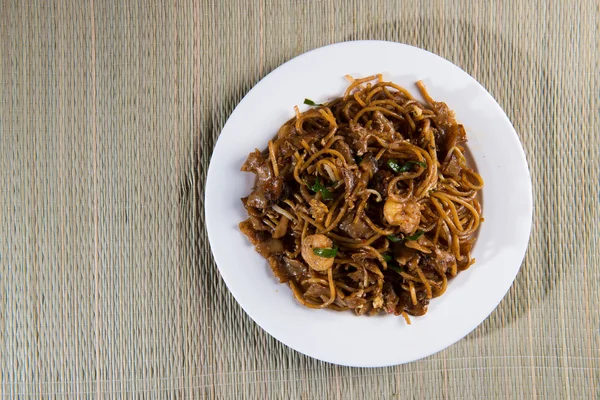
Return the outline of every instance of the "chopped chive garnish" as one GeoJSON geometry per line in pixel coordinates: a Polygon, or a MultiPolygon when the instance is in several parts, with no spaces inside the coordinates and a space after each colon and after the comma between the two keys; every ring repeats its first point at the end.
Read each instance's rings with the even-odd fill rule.
{"type": "Polygon", "coordinates": [[[404,271],[399,267],[394,265],[392,265],[388,264],[388,267],[393,270],[400,274],[400,273],[404,271]]]}
{"type": "Polygon", "coordinates": [[[418,240],[424,233],[424,231],[420,230],[419,229],[416,233],[410,236],[406,236],[402,238],[395,235],[387,235],[386,237],[391,241],[395,243],[403,241],[412,240],[410,241],[418,240]]]}
{"type": "Polygon", "coordinates": [[[388,159],[386,165],[395,172],[398,173],[406,172],[412,170],[412,169],[414,165],[418,165],[426,169],[427,165],[427,164],[423,162],[417,161],[409,161],[401,165],[399,164],[397,160],[393,159],[388,159]]]}
{"type": "Polygon", "coordinates": [[[331,199],[333,196],[331,192],[323,185],[321,184],[318,176],[317,176],[314,184],[308,184],[308,181],[307,183],[307,187],[312,191],[316,193],[321,193],[322,198],[325,200],[331,199]]]}
{"type": "Polygon", "coordinates": [[[326,258],[332,258],[336,256],[338,252],[338,248],[337,246],[334,248],[315,248],[313,249],[313,253],[318,256],[326,258]]]}
{"type": "Polygon", "coordinates": [[[402,238],[399,237],[395,235],[387,235],[386,237],[391,241],[395,243],[402,241],[402,238]]]}
{"type": "Polygon", "coordinates": [[[424,233],[424,231],[420,230],[419,230],[413,235],[405,237],[404,241],[405,240],[409,240],[414,241],[419,239],[424,233]]]}
{"type": "Polygon", "coordinates": [[[304,104],[312,106],[323,106],[323,104],[315,103],[313,100],[306,98],[305,97],[304,104]]]}

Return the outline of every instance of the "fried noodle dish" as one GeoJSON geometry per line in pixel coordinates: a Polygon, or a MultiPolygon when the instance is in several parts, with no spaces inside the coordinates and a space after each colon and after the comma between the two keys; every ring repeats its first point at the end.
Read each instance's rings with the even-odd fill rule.
{"type": "Polygon", "coordinates": [[[463,143],[467,140],[465,130],[445,103],[433,101],[421,80],[416,84],[425,102],[418,101],[405,89],[376,75],[360,79],[348,78],[350,83],[343,96],[324,104],[304,100],[312,108],[302,113],[295,107],[296,116],[284,124],[264,151],[254,150],[242,166],[242,170],[256,174],[255,187],[242,201],[250,217],[238,226],[269,264],[278,281],[289,285],[295,298],[306,307],[353,311],[358,315],[384,313],[402,315],[410,323],[409,315],[418,316],[425,314],[431,299],[443,295],[450,279],[474,263],[471,252],[479,225],[483,221],[478,194],[484,185],[481,176],[467,164],[463,143]]]}

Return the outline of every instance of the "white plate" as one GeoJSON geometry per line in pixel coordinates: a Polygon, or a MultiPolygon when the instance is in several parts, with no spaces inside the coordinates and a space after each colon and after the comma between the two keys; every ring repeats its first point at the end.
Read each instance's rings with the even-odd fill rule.
{"type": "Polygon", "coordinates": [[[467,335],[493,311],[510,287],[519,269],[527,247],[532,217],[532,191],[527,162],[516,132],[504,112],[488,92],[468,74],[448,61],[421,49],[397,43],[377,41],[360,41],[335,44],[308,52],[282,65],[263,79],[244,97],[227,122],[214,149],[207,177],[205,205],[207,231],[214,257],[223,278],[234,297],[255,322],[275,338],[297,351],[318,359],[341,365],[369,367],[394,365],[413,361],[440,351],[467,335]],[[388,315],[356,317],[352,312],[308,309],[298,304],[287,285],[279,284],[265,261],[238,229],[238,223],[248,217],[240,199],[251,191],[255,175],[239,171],[249,153],[256,148],[263,150],[282,124],[293,116],[293,107],[308,108],[302,104],[305,97],[320,103],[341,96],[348,83],[343,75],[362,77],[382,72],[385,78],[403,86],[418,96],[415,82],[423,79],[433,99],[447,103],[456,113],[457,120],[465,126],[468,137],[468,147],[485,182],[483,193],[483,222],[473,253],[477,261],[474,266],[451,281],[446,293],[432,301],[425,316],[412,318],[412,325],[407,325],[403,318],[388,315]]]}

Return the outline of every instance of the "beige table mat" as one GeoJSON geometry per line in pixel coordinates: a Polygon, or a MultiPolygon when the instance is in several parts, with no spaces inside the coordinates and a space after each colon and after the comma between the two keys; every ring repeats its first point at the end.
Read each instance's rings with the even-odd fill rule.
{"type": "Polygon", "coordinates": [[[595,0],[568,2],[515,1],[409,2],[357,0],[345,2],[285,0],[281,1],[128,2],[96,1],[89,2],[1,2],[0,20],[0,395],[48,395],[90,397],[97,394],[220,398],[342,399],[441,398],[480,399],[515,398],[600,399],[600,257],[599,250],[600,52],[599,3],[595,0]],[[532,237],[523,267],[507,297],[483,324],[456,345],[421,361],[390,368],[360,369],[331,365],[300,355],[267,335],[244,313],[225,287],[211,256],[204,226],[203,201],[206,173],[212,148],[228,116],[246,92],[272,69],[300,53],[326,44],[353,39],[383,39],[411,44],[434,52],[457,64],[481,82],[506,110],[524,145],[533,178],[535,209],[532,237]]]}

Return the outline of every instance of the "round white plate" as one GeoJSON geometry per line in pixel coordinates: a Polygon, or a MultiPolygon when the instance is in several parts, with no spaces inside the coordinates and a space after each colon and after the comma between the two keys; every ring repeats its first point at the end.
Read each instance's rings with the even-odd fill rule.
{"type": "Polygon", "coordinates": [[[297,57],[279,67],[263,79],[244,97],[227,122],[214,149],[207,177],[205,205],[206,225],[213,254],[221,274],[233,296],[254,321],[275,338],[297,351],[318,359],[341,365],[368,367],[395,365],[420,359],[446,348],[472,331],[494,310],[510,287],[521,265],[529,239],[532,216],[532,189],[526,158],[515,130],[499,105],[483,87],[460,68],[432,53],[403,44],[379,41],[359,41],[335,44],[314,50],[297,57]],[[323,102],[340,96],[348,84],[344,76],[362,77],[383,72],[385,78],[403,86],[419,97],[415,82],[422,79],[434,100],[446,102],[455,112],[457,120],[465,126],[468,138],[468,147],[485,182],[483,193],[483,222],[473,253],[477,261],[471,268],[450,281],[448,289],[440,298],[433,299],[425,316],[411,318],[412,325],[407,325],[402,317],[389,315],[357,317],[351,312],[308,309],[298,304],[287,285],[279,284],[268,265],[238,229],[238,223],[248,217],[240,199],[250,193],[254,180],[254,174],[240,172],[240,168],[251,151],[265,148],[280,126],[293,116],[293,108],[296,104],[304,111],[303,99],[309,98],[317,102],[323,102]]]}

